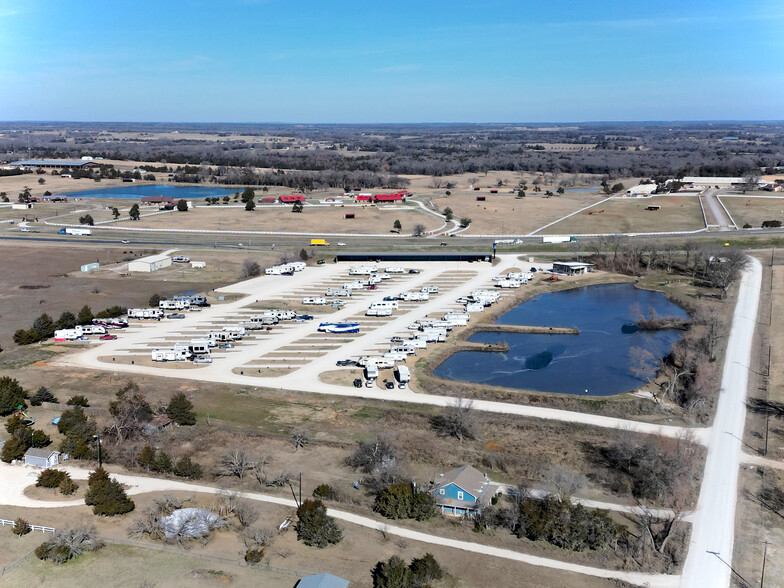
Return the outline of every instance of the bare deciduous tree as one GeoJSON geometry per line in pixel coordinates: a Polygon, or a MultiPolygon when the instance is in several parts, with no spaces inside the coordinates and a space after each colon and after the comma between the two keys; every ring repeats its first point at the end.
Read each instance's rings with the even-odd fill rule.
{"type": "Polygon", "coordinates": [[[256,464],[244,450],[239,448],[228,451],[218,459],[217,468],[217,474],[220,476],[234,476],[243,479],[246,472],[253,470],[256,464]]]}
{"type": "Polygon", "coordinates": [[[449,437],[454,437],[459,440],[476,438],[477,424],[477,418],[473,406],[473,401],[466,399],[457,399],[445,408],[443,414],[434,416],[430,420],[432,426],[439,435],[449,437]]]}
{"type": "Polygon", "coordinates": [[[577,492],[586,485],[587,479],[585,475],[556,464],[550,465],[545,473],[545,478],[553,490],[553,492],[561,502],[567,502],[577,492]]]}

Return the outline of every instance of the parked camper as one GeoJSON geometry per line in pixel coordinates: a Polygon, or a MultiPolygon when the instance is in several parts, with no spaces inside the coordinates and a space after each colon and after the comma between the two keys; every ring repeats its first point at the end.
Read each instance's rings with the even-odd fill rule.
{"type": "Polygon", "coordinates": [[[223,326],[222,331],[232,334],[233,338],[241,338],[246,335],[246,331],[244,327],[240,326],[223,326]]]}
{"type": "Polygon", "coordinates": [[[326,292],[326,296],[332,296],[351,297],[351,288],[347,288],[328,288],[326,292]]]}
{"type": "Polygon", "coordinates": [[[383,309],[379,308],[379,309],[370,308],[365,312],[365,316],[372,317],[386,317],[392,315],[392,309],[383,309]]]}
{"type": "Polygon", "coordinates": [[[480,312],[484,311],[485,305],[480,302],[470,303],[466,304],[465,308],[466,312],[471,313],[476,312],[480,312]]]}
{"type": "Polygon", "coordinates": [[[444,314],[443,320],[453,322],[456,320],[461,321],[459,320],[470,321],[470,314],[466,312],[457,312],[451,311],[444,314]]]}
{"type": "Polygon", "coordinates": [[[369,275],[377,272],[377,266],[373,265],[362,265],[360,266],[352,266],[349,270],[349,275],[369,275]]]}
{"type": "Polygon", "coordinates": [[[447,333],[445,329],[424,329],[422,333],[421,337],[425,339],[428,343],[433,342],[446,342],[447,333]]]}
{"type": "Polygon", "coordinates": [[[275,325],[279,323],[279,320],[277,316],[265,314],[260,315],[252,315],[245,324],[249,323],[261,326],[275,325]]]}
{"type": "Polygon", "coordinates": [[[210,355],[210,344],[209,340],[205,339],[194,339],[189,342],[188,348],[189,352],[193,355],[210,355]]]}
{"type": "Polygon", "coordinates": [[[378,368],[374,363],[365,367],[366,387],[372,387],[379,374],[378,368]]]}
{"type": "Polygon", "coordinates": [[[153,349],[151,352],[151,359],[156,362],[179,361],[185,361],[190,359],[191,355],[186,346],[176,344],[174,348],[164,349],[153,349]]]}
{"type": "Polygon", "coordinates": [[[519,288],[522,284],[521,280],[509,279],[504,279],[495,283],[495,286],[501,288],[519,288]]]}
{"type": "Polygon", "coordinates": [[[172,300],[159,300],[159,308],[165,310],[183,310],[189,308],[190,304],[190,300],[180,299],[176,299],[172,300]]]}
{"type": "Polygon", "coordinates": [[[302,305],[326,305],[327,303],[326,298],[320,297],[305,297],[302,301],[302,305]]]}
{"type": "Polygon", "coordinates": [[[79,325],[75,327],[75,330],[80,331],[85,335],[92,335],[96,334],[101,335],[108,333],[106,327],[102,325],[79,325]]]}
{"type": "Polygon", "coordinates": [[[78,340],[82,338],[83,334],[81,330],[73,329],[63,329],[54,331],[54,340],[59,342],[66,341],[71,341],[78,340]]]}
{"type": "Polygon", "coordinates": [[[437,286],[431,285],[429,286],[423,286],[420,291],[425,293],[434,294],[438,293],[439,291],[439,287],[437,286]]]}
{"type": "Polygon", "coordinates": [[[164,310],[157,308],[149,308],[147,309],[128,309],[128,317],[138,319],[155,319],[160,320],[164,315],[164,310]]]}
{"type": "Polygon", "coordinates": [[[217,342],[228,342],[234,340],[229,332],[223,331],[210,331],[207,336],[210,341],[217,342]]]}
{"type": "Polygon", "coordinates": [[[427,342],[426,338],[417,335],[411,338],[404,343],[417,349],[427,349],[427,342]]]}
{"type": "Polygon", "coordinates": [[[279,320],[291,320],[297,317],[296,311],[291,310],[273,309],[264,312],[263,315],[266,316],[276,317],[279,320]]]}
{"type": "Polygon", "coordinates": [[[351,291],[352,290],[360,290],[364,288],[364,284],[362,282],[358,281],[353,281],[355,282],[349,282],[345,283],[342,285],[342,289],[351,291]]]}
{"type": "Polygon", "coordinates": [[[388,351],[383,354],[383,357],[391,360],[395,362],[400,361],[405,361],[408,356],[406,353],[398,352],[388,351]]]}
{"type": "Polygon", "coordinates": [[[410,381],[410,371],[408,367],[404,365],[396,365],[394,373],[395,377],[399,384],[399,388],[401,389],[405,388],[410,381]]]}
{"type": "Polygon", "coordinates": [[[396,266],[390,266],[392,267],[387,267],[385,268],[385,272],[389,274],[401,274],[405,273],[406,270],[402,267],[396,266]]]}
{"type": "Polygon", "coordinates": [[[357,365],[365,367],[373,365],[380,369],[392,369],[395,365],[395,360],[389,357],[375,356],[363,356],[357,361],[357,365]]]}
{"type": "Polygon", "coordinates": [[[292,262],[288,264],[287,264],[293,271],[298,272],[303,271],[306,267],[306,263],[301,261],[296,261],[298,262],[292,262]]]}
{"type": "Polygon", "coordinates": [[[416,354],[416,348],[406,342],[405,344],[396,346],[391,348],[390,351],[394,353],[403,353],[407,355],[412,355],[416,354]]]}
{"type": "Polygon", "coordinates": [[[375,301],[370,304],[369,309],[372,310],[379,310],[383,309],[394,310],[398,310],[398,300],[390,301],[382,300],[384,301],[375,301]]]}

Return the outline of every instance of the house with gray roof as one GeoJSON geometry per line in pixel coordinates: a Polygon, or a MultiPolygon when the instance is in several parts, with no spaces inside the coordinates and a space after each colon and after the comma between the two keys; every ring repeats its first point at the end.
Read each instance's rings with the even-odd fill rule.
{"type": "Polygon", "coordinates": [[[471,516],[476,514],[479,509],[490,504],[493,496],[498,492],[499,486],[492,483],[486,475],[468,464],[441,475],[434,481],[434,487],[431,492],[441,513],[457,516],[471,516]]]}
{"type": "Polygon", "coordinates": [[[348,588],[350,582],[342,578],[326,573],[322,573],[304,577],[297,583],[296,588],[348,588]]]}

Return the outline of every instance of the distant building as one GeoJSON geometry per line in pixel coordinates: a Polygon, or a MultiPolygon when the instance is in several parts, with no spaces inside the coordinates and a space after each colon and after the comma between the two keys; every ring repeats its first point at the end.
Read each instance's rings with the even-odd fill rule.
{"type": "Polygon", "coordinates": [[[651,196],[656,190],[658,186],[654,183],[652,184],[642,184],[634,186],[626,190],[626,195],[630,197],[644,197],[651,196]]]}
{"type": "Polygon", "coordinates": [[[553,262],[553,273],[569,275],[578,275],[587,273],[593,271],[593,264],[580,262],[553,262]]]}
{"type": "Polygon", "coordinates": [[[53,467],[59,464],[59,458],[60,452],[53,450],[45,449],[29,448],[24,455],[25,466],[48,468],[53,467]]]}
{"type": "Polygon", "coordinates": [[[305,195],[284,195],[279,197],[279,202],[284,204],[288,204],[298,202],[305,202],[305,195]]]}
{"type": "Polygon", "coordinates": [[[38,169],[36,168],[49,169],[80,168],[97,167],[97,164],[92,161],[72,160],[21,160],[19,161],[12,162],[8,165],[11,167],[25,169],[38,169]]]}
{"type": "Polygon", "coordinates": [[[493,485],[486,475],[469,465],[465,465],[439,476],[435,483],[435,487],[431,492],[441,513],[458,516],[468,516],[475,515],[479,509],[490,504],[492,498],[499,489],[498,485],[493,485]]]}
{"type": "Polygon", "coordinates": [[[350,582],[342,578],[327,573],[323,573],[304,577],[297,583],[296,588],[348,588],[350,582]]]}
{"type": "MultiPolygon", "coordinates": [[[[717,186],[721,188],[724,188],[743,185],[745,182],[744,178],[740,177],[700,177],[686,176],[680,181],[687,186],[702,187],[706,187],[717,186]]],[[[759,183],[764,183],[761,179],[759,183]]]]}
{"type": "Polygon", "coordinates": [[[34,208],[32,203],[27,203],[23,202],[21,203],[14,203],[10,206],[14,210],[26,210],[34,208]]]}
{"type": "Polygon", "coordinates": [[[158,204],[167,204],[174,205],[177,203],[173,197],[167,196],[158,195],[156,196],[145,196],[141,197],[141,203],[149,205],[158,204]]]}
{"type": "Polygon", "coordinates": [[[130,272],[141,272],[148,273],[156,271],[172,265],[172,259],[167,255],[160,254],[141,258],[129,262],[128,268],[130,272]]]}

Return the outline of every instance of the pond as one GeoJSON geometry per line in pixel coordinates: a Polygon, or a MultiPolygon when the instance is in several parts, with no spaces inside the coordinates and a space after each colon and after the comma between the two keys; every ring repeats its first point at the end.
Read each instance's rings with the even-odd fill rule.
{"type": "Polygon", "coordinates": [[[103,198],[139,200],[144,196],[170,196],[176,199],[202,200],[207,197],[221,197],[225,195],[233,195],[238,189],[221,188],[208,186],[184,186],[162,185],[137,185],[130,183],[122,186],[64,193],[58,195],[74,198],[103,198]]]}
{"type": "Polygon", "coordinates": [[[688,317],[687,313],[661,293],[639,289],[628,283],[591,286],[540,295],[519,305],[498,318],[495,324],[567,327],[575,327],[581,331],[578,335],[560,335],[477,332],[467,340],[485,343],[507,342],[509,352],[460,351],[450,356],[433,371],[437,377],[480,384],[556,393],[606,396],[623,393],[637,388],[646,381],[635,372],[631,349],[641,348],[658,358],[665,356],[683,334],[677,330],[641,331],[628,328],[643,313],[648,317],[654,312],[661,317],[667,316],[688,317]]]}

